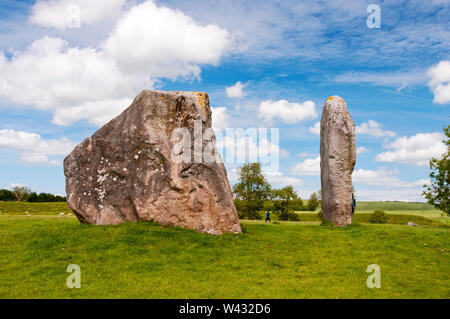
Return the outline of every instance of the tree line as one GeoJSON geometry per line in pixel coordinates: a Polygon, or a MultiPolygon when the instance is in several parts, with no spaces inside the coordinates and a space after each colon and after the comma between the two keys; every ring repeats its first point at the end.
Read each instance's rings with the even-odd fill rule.
{"type": "Polygon", "coordinates": [[[291,185],[278,189],[273,189],[266,179],[261,169],[260,163],[248,163],[239,168],[239,182],[233,186],[234,202],[239,214],[239,218],[244,219],[262,219],[262,211],[271,211],[277,214],[279,220],[299,220],[295,211],[315,211],[320,205],[320,199],[317,193],[312,193],[305,206],[303,201],[291,185]]]}
{"type": "Polygon", "coordinates": [[[0,189],[0,201],[16,201],[39,202],[66,202],[66,197],[55,195],[48,193],[40,193],[32,192],[30,188],[23,186],[16,186],[11,188],[11,190],[5,189],[0,189]]]}

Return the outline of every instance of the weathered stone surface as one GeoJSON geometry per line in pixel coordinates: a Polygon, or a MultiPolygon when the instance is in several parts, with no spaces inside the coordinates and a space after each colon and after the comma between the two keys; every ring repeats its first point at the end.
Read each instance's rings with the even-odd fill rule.
{"type": "MultiPolygon", "coordinates": [[[[199,136],[198,127],[204,132],[211,127],[211,111],[207,93],[150,91],[145,90],[137,96],[130,107],[76,147],[64,160],[64,171],[66,178],[66,190],[69,205],[81,222],[100,225],[139,221],[154,221],[164,225],[175,225],[217,235],[226,232],[241,232],[241,229],[224,165],[220,162],[206,163],[202,161],[175,161],[172,154],[173,150],[172,133],[177,128],[186,129],[192,136],[192,159],[199,154],[197,147],[194,151],[194,135],[199,136]]],[[[205,141],[200,140],[200,147],[212,145],[212,154],[221,158],[215,148],[215,137],[212,133],[205,141]]],[[[180,149],[178,154],[186,153],[187,149],[180,149]]]]}
{"type": "Polygon", "coordinates": [[[321,164],[322,210],[323,220],[330,221],[337,226],[344,226],[351,223],[352,213],[352,180],[351,176],[356,162],[356,154],[355,125],[349,113],[348,113],[346,104],[342,98],[338,96],[331,96],[325,103],[320,124],[321,128],[321,139],[320,148],[321,164]]]}

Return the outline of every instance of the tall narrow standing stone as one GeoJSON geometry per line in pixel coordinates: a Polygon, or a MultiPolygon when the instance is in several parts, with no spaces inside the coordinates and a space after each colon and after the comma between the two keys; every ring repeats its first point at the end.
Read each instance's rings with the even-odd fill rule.
{"type": "Polygon", "coordinates": [[[322,216],[324,221],[330,221],[337,226],[344,226],[350,224],[352,220],[352,180],[351,176],[356,162],[356,152],[355,125],[349,113],[348,113],[346,104],[342,98],[338,96],[333,96],[328,98],[324,106],[320,123],[321,129],[321,141],[320,145],[321,167],[322,207],[322,216]]]}

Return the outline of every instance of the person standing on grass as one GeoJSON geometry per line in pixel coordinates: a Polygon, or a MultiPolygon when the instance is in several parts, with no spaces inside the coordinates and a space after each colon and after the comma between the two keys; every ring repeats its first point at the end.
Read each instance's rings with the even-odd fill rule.
{"type": "Polygon", "coordinates": [[[353,217],[356,207],[356,202],[353,192],[352,194],[352,215],[353,217]]]}
{"type": "Polygon", "coordinates": [[[270,216],[270,212],[268,211],[267,211],[265,217],[265,224],[268,220],[271,224],[270,216]]]}

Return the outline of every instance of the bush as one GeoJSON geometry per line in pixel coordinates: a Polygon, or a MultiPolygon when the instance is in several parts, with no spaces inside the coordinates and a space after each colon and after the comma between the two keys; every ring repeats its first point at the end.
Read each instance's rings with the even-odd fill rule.
{"type": "Polygon", "coordinates": [[[299,221],[299,217],[298,214],[297,214],[294,212],[289,212],[288,215],[288,220],[291,221],[299,221]]]}
{"type": "Polygon", "coordinates": [[[380,210],[375,210],[373,214],[370,215],[369,219],[369,223],[380,224],[384,224],[388,222],[388,217],[386,213],[384,211],[380,210]]]}
{"type": "Polygon", "coordinates": [[[255,206],[252,206],[252,202],[246,200],[242,200],[236,199],[234,201],[236,209],[237,209],[238,213],[238,217],[241,219],[258,220],[262,219],[262,217],[260,213],[256,208],[255,206]]]}

